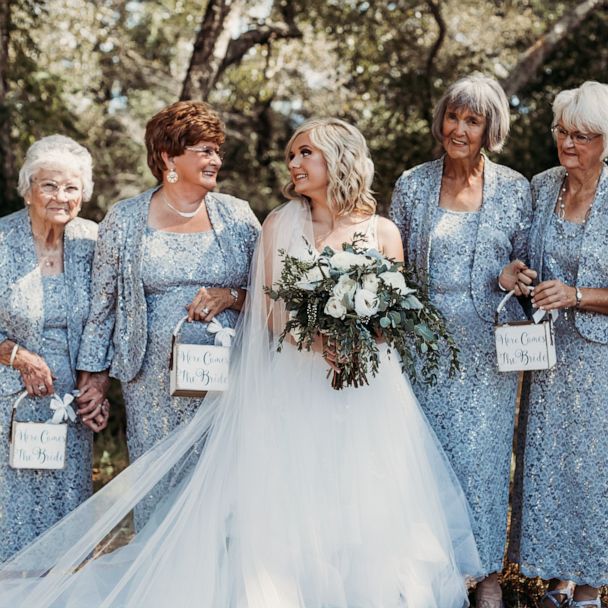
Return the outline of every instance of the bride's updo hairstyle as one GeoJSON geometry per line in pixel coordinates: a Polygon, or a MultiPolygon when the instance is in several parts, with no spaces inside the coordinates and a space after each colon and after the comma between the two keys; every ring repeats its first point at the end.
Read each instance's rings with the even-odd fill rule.
{"type": "MultiPolygon", "coordinates": [[[[337,118],[322,118],[305,121],[293,134],[286,147],[285,155],[286,163],[290,162],[290,151],[294,141],[300,134],[307,133],[313,145],[321,151],[326,162],[328,177],[327,197],[328,203],[338,215],[342,216],[355,212],[372,215],[375,211],[377,204],[371,190],[374,173],[374,168],[365,139],[357,128],[337,118]]],[[[289,199],[306,199],[295,191],[294,183],[290,180],[283,189],[283,194],[289,199]]]]}

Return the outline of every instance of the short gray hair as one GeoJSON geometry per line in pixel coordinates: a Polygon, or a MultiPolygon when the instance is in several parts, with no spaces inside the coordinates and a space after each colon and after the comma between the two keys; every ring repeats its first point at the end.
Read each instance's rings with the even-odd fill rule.
{"type": "Polygon", "coordinates": [[[602,155],[604,159],[608,154],[608,85],[593,81],[586,81],[580,87],[562,91],[556,97],[553,103],[553,125],[561,122],[566,129],[602,134],[604,147],[602,155]]]}
{"type": "Polygon", "coordinates": [[[33,175],[41,168],[46,167],[72,165],[79,171],[83,189],[83,202],[90,200],[93,190],[92,165],[92,157],[86,148],[67,136],[56,134],[39,139],[30,146],[26,154],[25,160],[20,170],[17,190],[24,198],[31,188],[33,175]]]}
{"type": "Polygon", "coordinates": [[[484,116],[486,120],[486,127],[483,145],[486,149],[492,152],[499,152],[502,148],[509,132],[510,122],[509,102],[505,93],[500,84],[492,78],[483,75],[475,74],[460,79],[449,86],[435,108],[432,126],[432,134],[439,143],[443,144],[443,135],[442,130],[444,117],[448,107],[466,108],[475,113],[484,116]]]}

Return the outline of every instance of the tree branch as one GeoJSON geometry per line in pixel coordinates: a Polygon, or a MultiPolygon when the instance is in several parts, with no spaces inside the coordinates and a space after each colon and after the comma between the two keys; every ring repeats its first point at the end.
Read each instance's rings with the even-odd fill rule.
{"type": "Polygon", "coordinates": [[[429,125],[432,123],[433,91],[432,79],[434,70],[434,62],[436,57],[444,42],[447,31],[447,26],[441,12],[441,4],[440,0],[427,0],[427,4],[431,13],[433,16],[438,27],[438,36],[430,51],[426,61],[425,71],[426,79],[426,102],[424,108],[424,116],[429,125]]]}
{"type": "Polygon", "coordinates": [[[555,23],[551,29],[540,37],[524,52],[516,65],[502,83],[504,89],[508,96],[514,95],[528,84],[536,75],[545,62],[547,58],[559,45],[563,40],[579,27],[586,18],[596,9],[602,6],[608,6],[608,0],[585,0],[579,4],[555,23]]]}
{"type": "Polygon", "coordinates": [[[255,29],[250,30],[244,33],[236,39],[230,41],[226,54],[221,64],[219,72],[223,72],[227,67],[240,61],[250,49],[257,45],[266,44],[274,40],[290,38],[301,38],[302,34],[295,24],[291,24],[281,22],[277,23],[266,23],[255,29]]]}
{"type": "Polygon", "coordinates": [[[296,24],[294,10],[291,2],[284,0],[278,0],[278,9],[284,20],[279,22],[265,22],[245,32],[237,38],[227,41],[225,27],[225,23],[229,15],[244,0],[209,0],[194,46],[189,66],[184,82],[180,99],[188,99],[195,95],[206,98],[223,72],[231,65],[239,63],[250,49],[261,44],[268,44],[277,39],[302,37],[302,34],[296,24]],[[223,38],[225,46],[219,42],[223,38]]]}

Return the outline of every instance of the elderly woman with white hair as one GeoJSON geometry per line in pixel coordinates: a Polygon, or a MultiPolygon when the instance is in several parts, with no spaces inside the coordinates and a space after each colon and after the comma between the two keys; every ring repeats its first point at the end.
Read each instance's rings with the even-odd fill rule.
{"type": "Polygon", "coordinates": [[[586,81],[579,88],[560,92],[553,103],[554,118],[552,128],[560,164],[534,177],[532,181],[534,213],[529,242],[530,268],[519,273],[518,289],[525,293],[531,292],[533,306],[546,311],[559,310],[559,315],[554,324],[557,362],[553,369],[531,372],[529,392],[522,422],[526,429],[523,451],[523,497],[518,524],[517,553],[514,557],[525,575],[552,579],[541,603],[542,608],[573,606],[581,608],[599,607],[598,588],[608,584],[608,414],[608,169],[604,161],[608,154],[608,85],[586,81]]]}
{"type": "MultiPolygon", "coordinates": [[[[447,352],[435,386],[415,384],[413,388],[463,487],[471,508],[474,532],[482,562],[482,571],[478,573],[477,607],[498,608],[503,602],[497,574],[502,568],[506,539],[510,467],[518,374],[497,372],[493,328],[494,312],[502,296],[499,273],[507,265],[502,281],[514,283],[518,269],[525,268],[527,237],[531,216],[530,188],[527,180],[515,171],[490,161],[482,151],[499,152],[509,131],[509,107],[505,93],[496,81],[487,77],[474,75],[459,80],[450,86],[435,109],[432,133],[446,152],[441,158],[415,167],[403,173],[395,187],[389,214],[400,230],[408,262],[446,320],[447,326],[458,346],[460,369],[452,376],[447,352]]],[[[513,319],[523,312],[514,301],[508,310],[513,319]]]]}
{"type": "Polygon", "coordinates": [[[107,423],[107,403],[94,387],[82,387],[83,397],[80,420],[68,418],[66,457],[63,469],[48,470],[27,468],[14,468],[9,465],[9,437],[13,405],[22,392],[28,392],[15,412],[17,421],[44,422],[52,417],[51,398],[54,394],[63,399],[77,387],[75,366],[81,335],[89,308],[89,285],[97,228],[94,222],[77,218],[82,202],[90,199],[93,190],[91,156],[85,148],[68,137],[53,135],[39,140],[30,147],[20,172],[18,189],[27,207],[0,220],[0,536],[0,561],[4,561],[77,506],[91,494],[92,430],[101,430],[107,423]]]}

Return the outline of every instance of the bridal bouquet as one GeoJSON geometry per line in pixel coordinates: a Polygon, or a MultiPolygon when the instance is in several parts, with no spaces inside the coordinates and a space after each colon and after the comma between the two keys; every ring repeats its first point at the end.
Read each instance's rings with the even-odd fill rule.
{"type": "Polygon", "coordinates": [[[448,346],[451,361],[450,374],[458,368],[457,349],[451,337],[447,332],[440,314],[421,293],[414,283],[411,274],[402,263],[386,257],[376,250],[361,247],[362,238],[358,234],[352,244],[343,244],[341,252],[327,247],[319,254],[314,253],[312,247],[308,244],[309,257],[305,259],[289,255],[283,250],[279,251],[283,264],[280,279],[265,291],[271,299],[282,300],[290,316],[279,338],[279,351],[287,335],[291,335],[298,348],[309,350],[318,333],[323,335],[329,348],[335,351],[336,368],[333,373],[332,386],[336,389],[352,386],[357,387],[368,383],[368,374],[375,375],[379,367],[378,340],[383,340],[400,355],[403,369],[415,380],[421,375],[424,382],[434,384],[440,356],[439,344],[442,339],[448,346]],[[423,358],[423,365],[417,371],[415,358],[423,358]]]}

